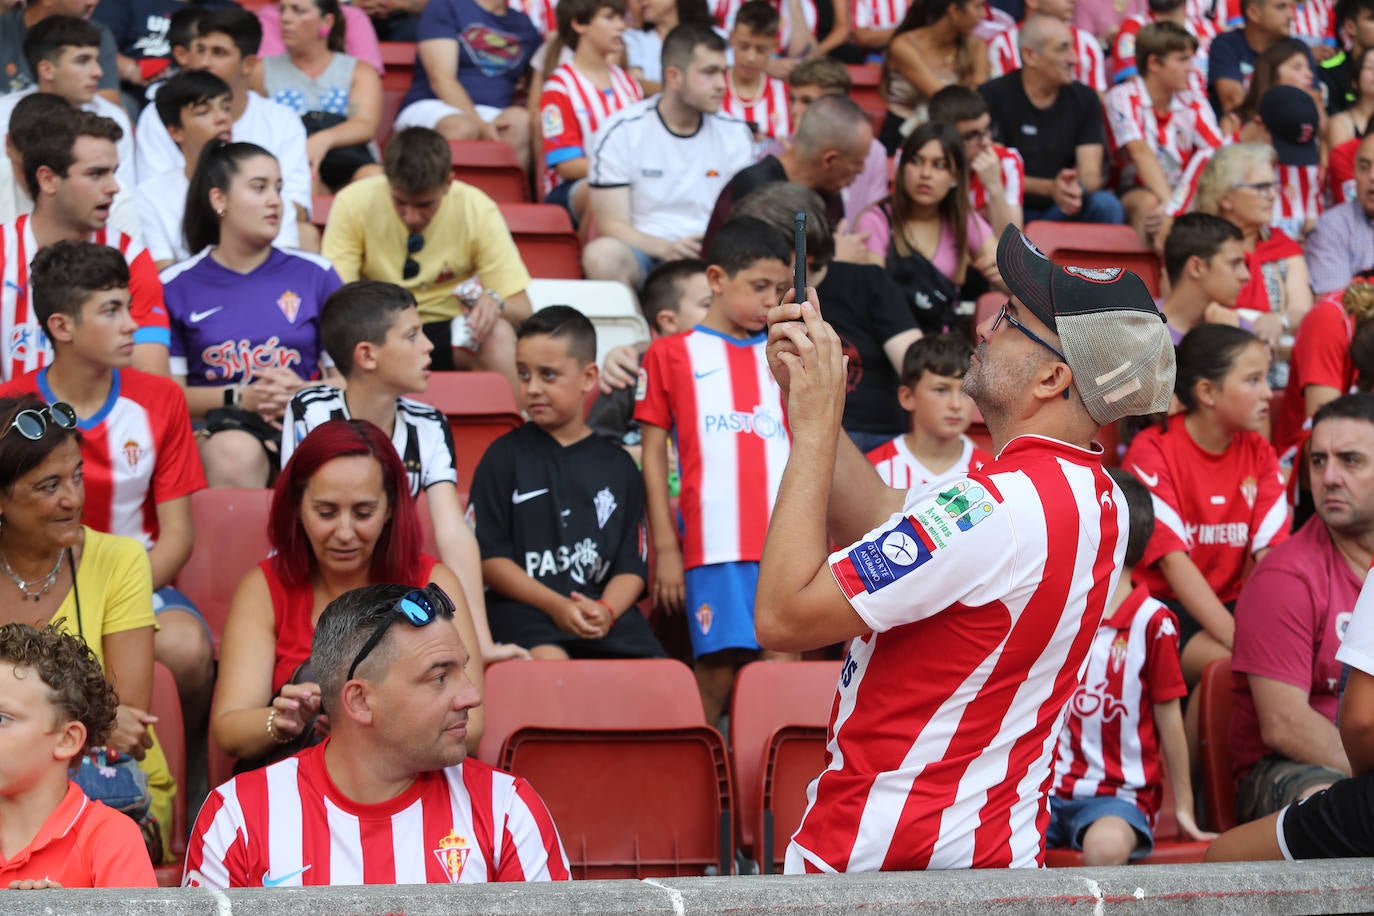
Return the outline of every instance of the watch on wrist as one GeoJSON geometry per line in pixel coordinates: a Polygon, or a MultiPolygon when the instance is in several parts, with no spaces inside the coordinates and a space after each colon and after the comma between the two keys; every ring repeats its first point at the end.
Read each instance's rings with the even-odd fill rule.
{"type": "Polygon", "coordinates": [[[236,385],[229,385],[224,388],[222,392],[222,405],[225,407],[233,407],[238,406],[241,400],[239,393],[239,387],[236,385]]]}

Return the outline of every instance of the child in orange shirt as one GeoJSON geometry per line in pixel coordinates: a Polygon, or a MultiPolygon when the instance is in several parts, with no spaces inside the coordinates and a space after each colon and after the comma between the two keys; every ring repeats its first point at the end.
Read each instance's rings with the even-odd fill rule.
{"type": "Polygon", "coordinates": [[[22,623],[0,625],[0,886],[15,889],[118,887],[155,887],[156,880],[139,827],[131,818],[87,797],[67,775],[90,747],[103,745],[115,721],[118,701],[97,660],[83,642],[50,626],[39,630],[22,623]]]}

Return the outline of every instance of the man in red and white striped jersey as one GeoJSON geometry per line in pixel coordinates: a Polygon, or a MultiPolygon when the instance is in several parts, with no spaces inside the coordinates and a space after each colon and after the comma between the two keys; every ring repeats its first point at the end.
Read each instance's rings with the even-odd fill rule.
{"type": "MultiPolygon", "coordinates": [[[[196,821],[188,849],[183,886],[223,888],[569,880],[569,866],[555,826],[539,795],[522,779],[466,757],[465,738],[469,710],[481,703],[481,695],[464,674],[470,656],[452,622],[454,605],[436,585],[415,591],[399,585],[371,585],[344,593],[326,607],[315,627],[310,662],[328,717],[330,736],[325,742],[267,767],[241,774],[211,792],[196,821]]],[[[265,726],[276,736],[276,722],[297,714],[274,706],[265,726]]]]}
{"type": "MultiPolygon", "coordinates": [[[[1070,28],[1073,37],[1074,57],[1073,79],[1090,87],[1100,94],[1106,91],[1108,85],[1102,45],[1093,34],[1072,24],[1074,5],[1073,0],[1025,0],[1026,16],[1042,14],[1061,20],[1070,28]]],[[[1022,68],[1019,41],[1020,25],[995,34],[989,41],[987,51],[992,79],[1022,68]]]]}
{"type": "Polygon", "coordinates": [[[1166,327],[1140,278],[1123,270],[1055,266],[1011,226],[998,244],[997,265],[1013,295],[996,318],[985,321],[965,387],[982,411],[998,453],[994,462],[943,488],[905,494],[885,487],[839,428],[846,376],[838,337],[819,317],[819,303],[780,305],[770,316],[770,364],[786,394],[793,449],[783,476],[762,559],[755,606],[759,643],[788,652],[851,639],[832,707],[826,768],[808,789],[808,808],[787,852],[787,870],[794,873],[974,867],[1034,867],[1042,862],[1054,741],[1083,670],[1094,633],[1120,574],[1127,538],[1127,509],[1119,489],[1101,468],[1101,448],[1091,442],[1101,424],[1165,408],[1171,396],[1175,360],[1166,327]],[[827,556],[828,535],[853,544],[827,556]]]}

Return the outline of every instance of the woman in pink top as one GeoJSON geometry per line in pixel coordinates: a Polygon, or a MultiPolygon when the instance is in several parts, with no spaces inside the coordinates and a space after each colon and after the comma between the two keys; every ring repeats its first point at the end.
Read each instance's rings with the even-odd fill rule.
{"type": "MultiPolygon", "coordinates": [[[[342,7],[345,22],[344,53],[372,66],[379,76],[385,74],[377,37],[370,18],[361,9],[345,3],[342,7]]],[[[281,13],[277,3],[269,3],[258,8],[256,12],[264,30],[258,57],[263,58],[287,53],[281,35],[280,19],[281,13]]]]}

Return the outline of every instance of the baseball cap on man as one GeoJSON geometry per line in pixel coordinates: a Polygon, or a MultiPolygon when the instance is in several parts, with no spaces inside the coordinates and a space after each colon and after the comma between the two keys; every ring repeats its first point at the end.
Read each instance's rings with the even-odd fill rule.
{"type": "Polygon", "coordinates": [[[1058,335],[1075,385],[1090,416],[1100,424],[1112,423],[1123,417],[1167,411],[1173,391],[1175,375],[1175,354],[1165,320],[1139,276],[1122,268],[1093,268],[1055,265],[1013,225],[1007,225],[998,243],[997,264],[1002,278],[1010,290],[1038,319],[1058,335]]]}
{"type": "Polygon", "coordinates": [[[1315,102],[1310,94],[1296,87],[1279,85],[1270,87],[1259,100],[1258,116],[1269,133],[1280,164],[1294,166],[1314,166],[1319,163],[1318,140],[1319,113],[1315,102]]]}

